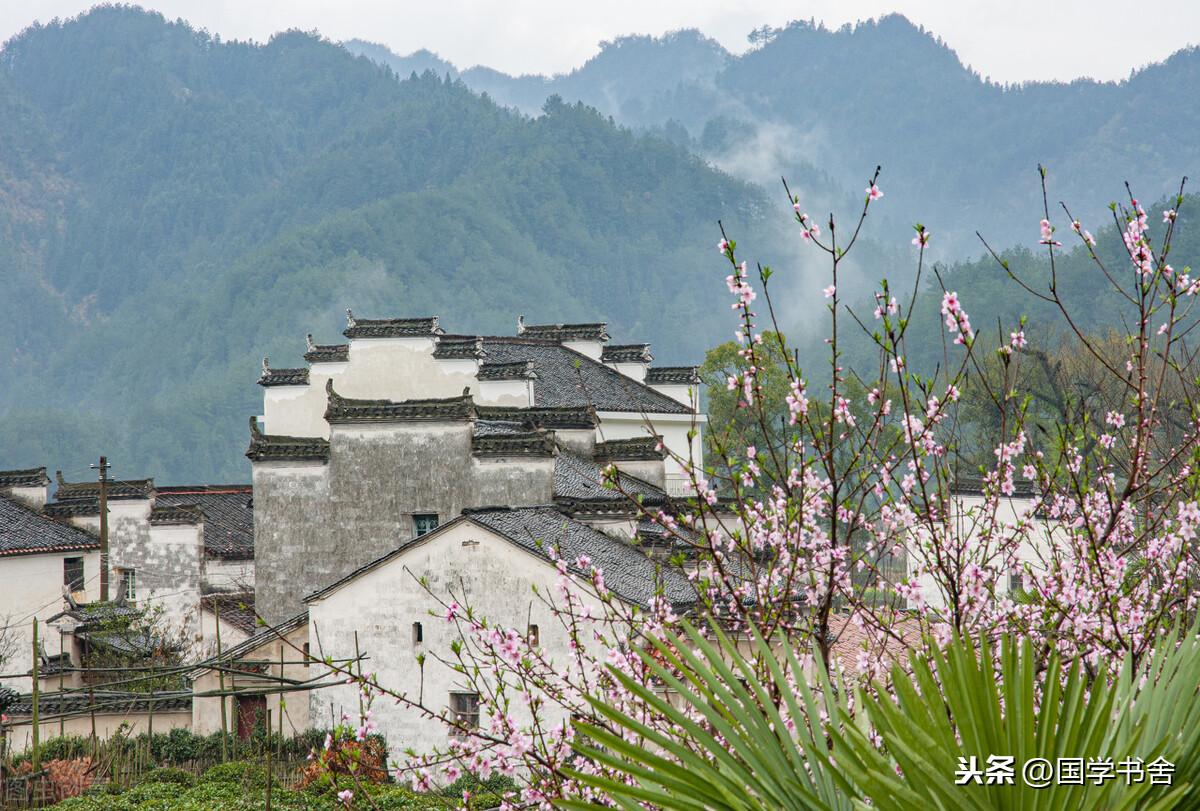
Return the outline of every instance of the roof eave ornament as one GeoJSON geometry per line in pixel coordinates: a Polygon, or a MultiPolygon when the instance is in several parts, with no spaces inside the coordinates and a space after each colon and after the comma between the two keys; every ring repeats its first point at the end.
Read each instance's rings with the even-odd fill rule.
{"type": "Polygon", "coordinates": [[[352,328],[356,326],[357,322],[353,315],[351,308],[347,308],[346,312],[347,318],[347,322],[348,328],[352,328]]]}
{"type": "Polygon", "coordinates": [[[522,315],[518,315],[517,324],[517,334],[520,335],[524,334],[525,330],[524,316],[522,315]]]}
{"type": "Polygon", "coordinates": [[[314,350],[316,346],[312,334],[308,333],[306,336],[306,348],[309,353],[314,350]]]}

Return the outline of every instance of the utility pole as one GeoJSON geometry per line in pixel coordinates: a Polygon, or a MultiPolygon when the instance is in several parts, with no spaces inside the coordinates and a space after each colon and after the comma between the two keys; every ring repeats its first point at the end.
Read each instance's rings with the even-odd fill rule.
{"type": "Polygon", "coordinates": [[[39,709],[39,675],[40,653],[38,634],[38,621],[35,616],[32,627],[32,703],[31,726],[32,739],[31,754],[31,762],[33,774],[37,774],[40,770],[39,751],[40,726],[39,709]]]}
{"type": "Polygon", "coordinates": [[[99,474],[99,487],[100,539],[100,601],[106,603],[109,599],[109,557],[107,499],[108,478],[107,473],[109,466],[105,456],[101,456],[97,467],[99,474]]]}

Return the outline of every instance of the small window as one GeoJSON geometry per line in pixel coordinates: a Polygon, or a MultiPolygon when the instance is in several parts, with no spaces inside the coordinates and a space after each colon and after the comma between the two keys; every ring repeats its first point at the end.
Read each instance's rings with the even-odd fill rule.
{"type": "Polygon", "coordinates": [[[438,514],[413,514],[414,537],[419,537],[432,531],[438,527],[438,514]]]}
{"type": "Polygon", "coordinates": [[[421,622],[414,622],[412,625],[412,640],[414,646],[421,644],[423,641],[423,628],[421,622]]]}
{"type": "Polygon", "coordinates": [[[1023,574],[1019,571],[1014,571],[1009,573],[1009,592],[1022,591],[1024,590],[1023,574]]]}
{"type": "Polygon", "coordinates": [[[81,557],[68,557],[64,559],[64,584],[70,592],[75,592],[83,590],[85,581],[84,576],[84,559],[81,557]]]}
{"type": "Polygon", "coordinates": [[[136,601],[136,571],[133,569],[121,569],[119,572],[120,577],[118,594],[123,596],[126,601],[136,601]]]}
{"type": "Polygon", "coordinates": [[[527,636],[527,642],[529,646],[536,647],[540,645],[540,637],[538,625],[534,624],[530,624],[528,627],[527,636]]]}
{"type": "Polygon", "coordinates": [[[303,651],[304,667],[306,668],[310,667],[310,644],[307,642],[303,642],[303,651]]]}
{"type": "Polygon", "coordinates": [[[452,730],[453,735],[465,735],[465,730],[479,728],[479,694],[472,692],[451,692],[450,697],[450,708],[454,721],[459,725],[459,729],[452,730]]]}

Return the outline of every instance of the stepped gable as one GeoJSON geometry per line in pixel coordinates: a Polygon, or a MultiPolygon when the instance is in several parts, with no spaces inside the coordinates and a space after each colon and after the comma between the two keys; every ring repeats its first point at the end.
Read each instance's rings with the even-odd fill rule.
{"type": "Polygon", "coordinates": [[[394,401],[382,399],[359,399],[347,398],[337,394],[331,379],[326,382],[328,404],[324,417],[329,424],[376,422],[423,421],[465,421],[475,419],[476,413],[473,398],[467,388],[460,397],[436,399],[418,399],[402,401],[394,401]]]}
{"type": "Polygon", "coordinates": [[[626,376],[604,364],[551,340],[484,336],[483,345],[486,363],[506,363],[529,361],[537,380],[534,389],[534,405],[538,407],[593,407],[599,411],[680,414],[691,413],[687,406],[626,376]]]}
{"type": "Polygon", "coordinates": [[[531,427],[553,430],[592,429],[598,425],[598,421],[593,411],[585,406],[549,407],[513,407],[480,405],[475,408],[479,419],[487,421],[504,422],[515,422],[531,427]]]}
{"type": "Polygon", "coordinates": [[[254,555],[253,494],[251,485],[183,485],[157,488],[156,506],[172,507],[194,505],[203,516],[205,550],[209,557],[232,560],[252,560],[254,555]]]}
{"type": "Polygon", "coordinates": [[[158,526],[181,525],[198,525],[203,522],[204,517],[198,506],[194,504],[160,505],[156,503],[152,509],[149,518],[149,524],[158,526]]]}
{"type": "Polygon", "coordinates": [[[324,439],[315,437],[298,437],[263,434],[258,427],[257,417],[251,416],[250,420],[251,440],[250,445],[245,455],[253,461],[329,461],[329,441],[324,439]]]}
{"type": "Polygon", "coordinates": [[[272,369],[269,365],[269,358],[264,356],[262,364],[262,371],[257,383],[262,387],[307,385],[309,381],[309,368],[278,368],[272,369]]]}
{"type": "Polygon", "coordinates": [[[306,337],[307,347],[304,356],[304,360],[310,363],[344,362],[348,360],[349,344],[322,345],[314,343],[312,334],[308,333],[306,337]]]}
{"type": "MultiPolygon", "coordinates": [[[[107,498],[111,500],[126,499],[150,499],[156,491],[152,477],[147,479],[127,480],[110,479],[107,486],[107,498]]],[[[98,500],[100,485],[98,481],[66,482],[61,471],[56,471],[57,488],[54,496],[57,502],[98,500]]]]}
{"type": "Polygon", "coordinates": [[[29,554],[95,550],[99,548],[98,538],[90,533],[67,523],[54,520],[50,515],[34,510],[15,499],[0,495],[0,556],[13,556],[29,554]]]}
{"type": "Polygon", "coordinates": [[[476,377],[481,381],[488,380],[498,381],[505,380],[519,380],[536,379],[537,375],[534,371],[532,361],[524,360],[499,363],[495,362],[485,362],[481,364],[476,377]]]}
{"type": "Polygon", "coordinates": [[[635,438],[615,440],[609,440],[596,443],[594,455],[598,461],[625,461],[648,460],[662,460],[666,458],[667,453],[660,436],[648,436],[635,438]]]}
{"type": "Polygon", "coordinates": [[[654,360],[650,352],[650,343],[638,343],[636,344],[610,345],[605,347],[602,352],[601,361],[605,363],[643,363],[648,364],[654,360]]]}
{"type": "Polygon", "coordinates": [[[347,327],[342,334],[349,339],[364,338],[386,338],[422,336],[437,336],[444,333],[438,325],[438,316],[415,318],[372,319],[362,319],[354,317],[352,311],[347,309],[347,327]]]}
{"type": "Polygon", "coordinates": [[[12,488],[22,488],[43,487],[49,484],[50,480],[45,467],[0,471],[0,490],[12,488]]]}
{"type": "Polygon", "coordinates": [[[484,354],[482,343],[482,339],[478,336],[450,335],[442,335],[437,338],[437,343],[432,356],[437,359],[475,359],[482,358],[484,354]]]}
{"type": "Polygon", "coordinates": [[[678,366],[676,367],[652,367],[647,370],[645,381],[646,385],[698,385],[701,381],[698,372],[698,366],[678,366]]]}
{"type": "Polygon", "coordinates": [[[610,338],[606,330],[607,324],[602,322],[592,323],[526,325],[522,316],[518,320],[518,335],[526,338],[552,341],[556,342],[571,341],[590,341],[607,342],[610,338]]]}
{"type": "Polygon", "coordinates": [[[474,434],[472,440],[472,454],[478,457],[552,457],[558,452],[553,433],[542,430],[533,431],[480,433],[474,434]]]}

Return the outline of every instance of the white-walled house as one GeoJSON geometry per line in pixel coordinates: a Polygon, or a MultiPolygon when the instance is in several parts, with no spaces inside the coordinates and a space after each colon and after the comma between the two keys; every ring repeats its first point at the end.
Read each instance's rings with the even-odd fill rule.
{"type": "MultiPolygon", "coordinates": [[[[945,530],[948,538],[964,540],[967,551],[963,563],[974,563],[997,571],[995,590],[999,596],[1027,588],[1026,575],[1027,570],[1041,571],[1053,545],[1054,525],[1041,513],[1039,496],[1030,482],[1018,480],[1012,494],[999,496],[993,516],[981,481],[976,477],[961,476],[949,488],[950,501],[945,530]],[[1018,526],[1027,527],[1016,546],[1013,567],[998,552],[994,541],[984,548],[982,539],[986,528],[1003,529],[1003,537],[1012,538],[1018,526]]],[[[936,609],[945,607],[946,599],[937,586],[937,580],[926,570],[917,579],[926,605],[936,609]]],[[[911,552],[908,556],[909,573],[914,575],[920,561],[911,552]]],[[[917,543],[924,542],[928,535],[928,529],[922,526],[917,531],[917,543]]]]}
{"type": "Polygon", "coordinates": [[[527,325],[519,320],[517,336],[449,335],[435,318],[363,319],[349,315],[345,344],[321,346],[308,337],[305,368],[273,368],[265,359],[259,384],[264,390],[263,418],[252,418],[250,448],[255,498],[256,608],[269,622],[280,622],[302,610],[302,598],[470,509],[497,505],[519,507],[553,504],[577,518],[621,528],[630,540],[639,534],[635,508],[625,495],[604,486],[602,468],[611,464],[621,473],[621,487],[651,505],[664,505],[685,491],[691,464],[701,465],[704,416],[699,411],[694,367],[652,367],[647,344],[609,346],[605,324],[527,325]]]}
{"type": "MultiPolygon", "coordinates": [[[[478,723],[478,698],[456,672],[438,660],[452,658],[451,645],[458,637],[458,627],[446,621],[442,603],[454,600],[472,609],[494,627],[512,628],[542,649],[546,658],[566,665],[571,659],[567,633],[538,596],[552,596],[559,574],[549,552],[552,546],[563,560],[574,561],[585,555],[603,571],[606,585],[620,601],[644,607],[658,594],[680,609],[696,599],[686,575],[673,568],[659,566],[626,540],[607,534],[552,507],[475,509],[429,533],[401,544],[398,548],[306,598],[309,622],[309,641],[315,658],[354,659],[357,648],[364,657],[363,672],[376,674],[379,684],[420,699],[427,707],[478,723]]],[[[394,754],[411,748],[419,754],[446,747],[451,735],[447,725],[384,697],[374,705],[374,717],[394,754]]],[[[359,715],[357,688],[340,683],[311,693],[310,716],[314,719],[359,715]]],[[[527,709],[516,699],[511,710],[520,723],[527,709]]],[[[567,721],[551,707],[548,723],[567,721]]]]}
{"type": "MultiPolygon", "coordinates": [[[[48,659],[62,653],[63,640],[57,631],[45,625],[46,621],[62,610],[65,592],[85,601],[98,597],[99,544],[96,536],[81,528],[53,519],[42,511],[50,481],[44,468],[0,472],[0,673],[27,673],[33,665],[32,620],[38,618],[40,625],[40,648],[48,659]]],[[[29,678],[1,679],[1,684],[23,693],[31,689],[29,678]]]]}

